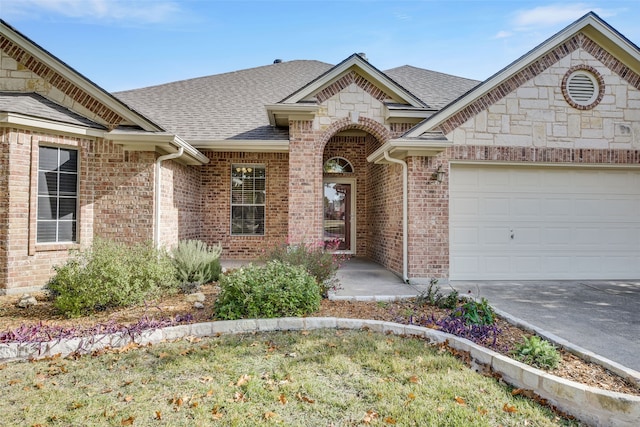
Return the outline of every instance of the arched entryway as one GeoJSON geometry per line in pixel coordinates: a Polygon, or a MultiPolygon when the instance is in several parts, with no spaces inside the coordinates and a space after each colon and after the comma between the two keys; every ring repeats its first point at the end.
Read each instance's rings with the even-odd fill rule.
{"type": "Polygon", "coordinates": [[[375,259],[375,251],[370,245],[378,240],[374,232],[376,228],[376,190],[370,181],[370,176],[377,176],[375,170],[386,166],[372,164],[367,161],[367,156],[379,148],[382,142],[370,132],[361,128],[348,127],[337,132],[329,138],[323,149],[322,210],[322,233],[325,244],[340,252],[375,259]]]}

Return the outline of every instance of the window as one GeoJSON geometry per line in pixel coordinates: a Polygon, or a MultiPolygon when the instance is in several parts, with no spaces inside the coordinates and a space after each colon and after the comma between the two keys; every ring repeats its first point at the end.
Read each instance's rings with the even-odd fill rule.
{"type": "Polygon", "coordinates": [[[264,235],[265,217],[266,185],[265,180],[266,177],[264,165],[233,165],[231,176],[231,235],[264,235]]]}
{"type": "Polygon", "coordinates": [[[37,223],[37,243],[57,243],[76,242],[76,229],[78,197],[78,159],[77,150],[49,147],[39,147],[38,176],[37,223]]]}
{"type": "Polygon", "coordinates": [[[325,173],[353,173],[353,167],[349,161],[342,157],[332,157],[325,162],[323,169],[325,173]]]}

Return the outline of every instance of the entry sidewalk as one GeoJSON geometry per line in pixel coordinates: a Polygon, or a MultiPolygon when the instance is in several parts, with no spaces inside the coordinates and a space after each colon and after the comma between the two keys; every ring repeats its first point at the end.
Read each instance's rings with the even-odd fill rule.
{"type": "MultiPolygon", "coordinates": [[[[475,296],[487,298],[491,306],[503,313],[543,332],[548,336],[554,336],[640,373],[640,280],[634,281],[452,281],[451,286],[461,294],[470,293],[475,296]]],[[[405,284],[401,278],[377,264],[365,259],[353,258],[346,262],[337,273],[342,288],[330,295],[330,299],[375,300],[390,300],[415,296],[426,289],[425,285],[416,286],[405,284]]],[[[440,285],[444,293],[449,289],[449,285],[440,285]]]]}

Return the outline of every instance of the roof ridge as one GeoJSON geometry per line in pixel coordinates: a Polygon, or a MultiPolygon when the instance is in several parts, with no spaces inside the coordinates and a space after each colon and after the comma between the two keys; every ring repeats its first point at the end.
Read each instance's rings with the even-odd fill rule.
{"type": "Polygon", "coordinates": [[[334,65],[322,61],[310,59],[299,59],[295,60],[292,60],[246,68],[238,70],[228,71],[220,73],[188,78],[137,88],[114,92],[115,95],[125,93],[136,92],[134,91],[144,90],[177,84],[177,83],[192,82],[209,78],[237,74],[245,72],[253,71],[270,67],[279,66],[285,64],[300,63],[304,62],[309,63],[316,63],[330,66],[334,65]]]}

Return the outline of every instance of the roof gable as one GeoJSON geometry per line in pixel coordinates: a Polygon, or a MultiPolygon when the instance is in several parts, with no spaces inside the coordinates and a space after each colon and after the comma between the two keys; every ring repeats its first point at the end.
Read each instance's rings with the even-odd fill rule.
{"type": "Polygon", "coordinates": [[[378,100],[409,105],[420,108],[429,107],[424,102],[368,62],[360,54],[354,54],[349,57],[311,82],[279,102],[281,104],[292,104],[313,101],[321,102],[341,90],[344,84],[355,83],[364,90],[368,92],[378,100]]]}
{"type": "Polygon", "coordinates": [[[396,120],[405,121],[419,121],[432,114],[435,110],[418,97],[373,66],[359,54],[353,54],[339,64],[333,67],[296,91],[275,104],[265,104],[271,126],[287,127],[290,119],[303,120],[312,120],[320,109],[320,105],[352,84],[356,86],[384,105],[386,118],[390,121],[396,120]]]}
{"type": "Polygon", "coordinates": [[[590,12],[482,83],[446,106],[439,112],[405,134],[402,138],[418,138],[424,135],[430,135],[435,131],[440,131],[445,134],[449,133],[472,117],[483,111],[522,85],[577,49],[584,49],[633,86],[640,89],[640,49],[592,12],[590,12]]]}
{"type": "Polygon", "coordinates": [[[134,125],[148,131],[155,131],[162,130],[159,126],[133,110],[50,53],[0,19],[0,50],[19,64],[22,71],[28,71],[42,80],[45,84],[38,85],[28,79],[21,87],[9,87],[0,89],[22,92],[36,92],[73,111],[109,129],[113,129],[120,125],[134,125]]]}

